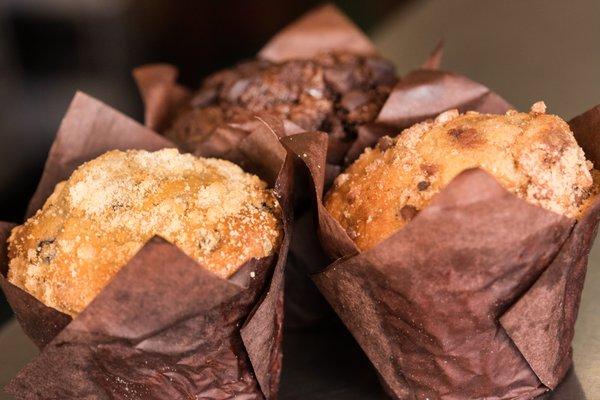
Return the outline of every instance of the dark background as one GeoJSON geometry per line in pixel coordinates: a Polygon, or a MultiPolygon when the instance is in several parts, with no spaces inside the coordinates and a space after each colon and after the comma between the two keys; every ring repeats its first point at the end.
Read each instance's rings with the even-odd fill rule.
{"type": "MultiPolygon", "coordinates": [[[[131,69],[147,62],[169,62],[180,67],[180,81],[194,88],[209,73],[254,55],[273,34],[306,11],[321,2],[314,0],[214,1],[156,0],[2,0],[0,4],[0,220],[21,222],[28,200],[35,189],[48,151],[61,118],[76,90],[85,91],[138,120],[142,119],[142,106],[131,76],[131,69]]],[[[338,4],[361,28],[368,30],[392,9],[397,9],[403,2],[388,0],[368,1],[345,1],[338,4]]],[[[0,297],[0,323],[11,315],[4,298],[0,297]]]]}

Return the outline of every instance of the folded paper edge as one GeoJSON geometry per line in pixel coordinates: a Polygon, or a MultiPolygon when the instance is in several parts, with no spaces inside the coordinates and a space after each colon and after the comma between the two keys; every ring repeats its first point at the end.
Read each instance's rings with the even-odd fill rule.
{"type": "MultiPolygon", "coordinates": [[[[469,176],[477,175],[483,177],[487,180],[494,183],[498,190],[505,192],[507,196],[512,196],[518,201],[529,207],[536,207],[547,213],[556,214],[551,211],[546,210],[531,204],[524,200],[516,196],[503,188],[493,176],[482,169],[475,168],[470,170],[464,171],[456,177],[439,194],[443,193],[447,190],[448,186],[454,185],[459,180],[470,179],[469,176]]],[[[350,254],[352,253],[343,254],[321,271],[311,275],[311,278],[318,284],[327,274],[331,270],[339,267],[349,260],[355,257],[368,255],[371,250],[357,254],[350,254]]],[[[322,197],[317,194],[317,201],[319,201],[319,212],[328,212],[322,205],[322,197]]],[[[546,384],[547,380],[541,379],[536,370],[530,365],[531,369],[545,386],[552,388],[546,384]]],[[[435,199],[421,213],[425,213],[428,208],[436,206],[435,199]]],[[[389,240],[393,240],[394,235],[401,231],[397,231],[396,233],[374,248],[375,249],[389,240]]],[[[322,177],[311,172],[312,177],[322,179],[322,177]]],[[[516,348],[521,352],[518,345],[510,338],[516,348]]],[[[411,223],[418,223],[419,215],[411,223]]],[[[572,221],[571,224],[575,224],[574,220],[563,217],[566,220],[572,221]]],[[[568,240],[567,237],[561,246],[561,249],[568,240]]],[[[560,252],[559,248],[555,257],[556,258],[560,252]]],[[[295,151],[297,155],[300,156],[299,152],[295,151]]],[[[318,182],[315,182],[315,186],[318,186],[318,182]]],[[[306,166],[311,169],[307,163],[306,166]]],[[[528,357],[522,356],[526,359],[528,357]]]]}
{"type": "MultiPolygon", "coordinates": [[[[400,79],[387,98],[378,115],[375,122],[388,126],[403,129],[428,118],[432,118],[447,110],[457,108],[461,113],[471,110],[488,113],[503,113],[513,108],[506,100],[482,84],[472,80],[463,75],[448,71],[431,68],[424,69],[420,68],[409,72],[400,79]],[[428,109],[420,110],[411,109],[409,113],[399,114],[395,109],[408,103],[404,97],[414,87],[421,86],[425,83],[418,80],[425,77],[431,82],[445,80],[446,84],[450,83],[455,86],[460,85],[468,85],[474,93],[469,97],[462,97],[437,106],[438,108],[432,111],[428,109]]],[[[429,102],[423,99],[419,99],[419,103],[423,104],[425,108],[433,106],[429,102]]],[[[418,96],[432,96],[433,93],[420,91],[418,96]]],[[[443,94],[435,93],[436,98],[443,98],[443,94]]],[[[456,86],[449,89],[456,91],[456,86]]],[[[408,104],[417,101],[412,99],[408,104]]],[[[434,55],[438,52],[436,48],[434,55]]]]}
{"type": "MultiPolygon", "coordinates": [[[[563,286],[564,295],[567,296],[567,287],[569,283],[567,275],[571,275],[572,264],[581,259],[585,260],[581,278],[581,287],[576,288],[579,292],[574,304],[570,305],[575,308],[575,314],[572,321],[567,321],[568,326],[562,326],[566,331],[569,349],[573,338],[573,331],[581,298],[589,254],[595,238],[600,218],[600,194],[598,194],[575,225],[571,233],[556,256],[532,286],[499,317],[499,322],[543,384],[550,389],[556,388],[566,374],[571,363],[571,352],[562,355],[561,360],[556,360],[551,371],[543,365],[539,365],[536,358],[537,346],[522,342],[516,330],[520,324],[524,324],[529,321],[521,321],[528,316],[522,315],[527,307],[526,303],[536,304],[538,297],[543,296],[543,289],[552,278],[550,273],[561,272],[565,278],[563,286]],[[560,257],[569,255],[578,250],[577,258],[561,264],[560,257]],[[571,239],[576,240],[588,239],[586,243],[571,243],[571,239]],[[569,254],[563,255],[563,249],[569,254]],[[590,236],[585,237],[588,231],[590,236]]],[[[593,161],[596,166],[600,161],[600,104],[569,120],[569,124],[579,145],[583,148],[587,158],[593,161]]],[[[546,319],[537,322],[547,327],[554,315],[548,314],[546,319]]],[[[560,349],[556,348],[553,353],[558,354],[560,349]]],[[[538,309],[536,317],[541,317],[538,309]]],[[[550,313],[554,310],[544,310],[550,313]]]]}
{"type": "MultiPolygon", "coordinates": [[[[79,165],[81,160],[65,156],[60,147],[69,142],[68,134],[73,128],[83,132],[96,129],[94,123],[86,127],[81,126],[82,115],[90,114],[96,117],[102,112],[108,113],[114,118],[118,118],[136,132],[136,140],[141,141],[140,135],[146,136],[144,146],[128,147],[149,150],[155,150],[176,147],[170,141],[105,103],[81,91],[77,91],[70,103],[61,122],[47,157],[42,174],[37,187],[28,205],[26,218],[31,217],[37,210],[41,208],[54,189],[55,185],[69,176],[57,176],[49,167],[55,164],[71,164],[76,161],[79,165]]],[[[113,148],[122,148],[122,144],[113,148]]],[[[90,138],[95,137],[87,132],[90,138]]],[[[68,173],[72,173],[73,168],[68,173]]]]}
{"type": "Polygon", "coordinates": [[[289,136],[282,138],[282,143],[287,150],[293,154],[294,158],[300,161],[306,168],[314,185],[312,189],[314,195],[316,199],[317,213],[317,217],[319,220],[317,232],[320,236],[322,233],[322,225],[324,225],[329,229],[337,232],[343,237],[333,247],[327,250],[341,257],[343,254],[358,253],[358,249],[354,242],[350,239],[346,232],[336,220],[328,214],[323,214],[324,207],[322,203],[324,184],[326,173],[325,169],[326,165],[326,156],[328,137],[326,133],[320,132],[306,132],[289,136]],[[317,165],[313,166],[306,163],[312,162],[314,158],[317,165]]]}
{"type": "MultiPolygon", "coordinates": [[[[92,106],[97,114],[102,109],[107,110],[115,115],[128,121],[128,123],[132,123],[153,135],[151,136],[158,138],[160,143],[164,142],[165,147],[173,147],[172,143],[147,128],[140,125],[138,123],[127,116],[98,100],[82,92],[77,92],[68,109],[62,122],[57,135],[57,140],[60,140],[62,129],[65,129],[66,123],[64,123],[73,117],[73,110],[79,111],[78,107],[86,103],[92,106]]],[[[65,316],[69,321],[62,326],[48,340],[38,341],[40,342],[39,346],[41,347],[53,340],[56,335],[67,325],[72,321],[71,316],[65,316]]],[[[50,164],[51,157],[56,157],[57,147],[55,140],[49,154],[46,166],[50,164]]],[[[22,294],[30,297],[41,305],[44,305],[40,301],[15,286],[16,289],[20,290],[22,294]]],[[[280,247],[279,251],[282,253],[287,253],[287,247],[280,247]]],[[[280,344],[279,347],[274,345],[275,351],[280,353],[280,344]]],[[[47,307],[56,313],[64,315],[57,310],[47,307]]],[[[289,209],[285,216],[289,219],[289,209]]],[[[50,177],[44,177],[44,175],[40,181],[41,182],[43,178],[47,179],[50,177]]],[[[277,341],[281,342],[281,336],[277,341]]],[[[276,392],[276,388],[270,391],[276,392]]],[[[289,234],[287,242],[289,245],[289,234]]],[[[14,286],[11,284],[7,281],[8,285],[14,286]]],[[[235,285],[235,283],[229,282],[230,284],[235,285]]],[[[289,197],[285,199],[289,201],[289,197]]],[[[151,241],[151,238],[147,243],[151,241]]]]}
{"type": "Polygon", "coordinates": [[[332,3],[326,3],[312,9],[285,27],[273,36],[256,55],[260,58],[274,62],[282,62],[293,59],[309,58],[325,52],[340,51],[363,55],[374,55],[378,52],[370,39],[336,6],[332,3]],[[305,51],[299,50],[300,43],[297,38],[301,33],[305,39],[308,31],[307,26],[311,27],[314,35],[321,43],[312,43],[316,48],[305,51]],[[322,28],[329,28],[322,24],[325,18],[333,24],[338,23],[337,30],[334,34],[323,32],[322,28]],[[323,43],[331,40],[333,43],[325,45],[323,43]]]}
{"type": "MultiPolygon", "coordinates": [[[[293,215],[292,198],[294,170],[293,161],[290,155],[286,153],[275,183],[274,188],[283,213],[284,235],[271,280],[265,294],[257,303],[240,330],[241,337],[252,365],[261,390],[267,400],[273,399],[277,397],[281,375],[284,308],[284,296],[285,266],[292,233],[293,215]],[[259,333],[254,332],[264,323],[271,327],[271,330],[263,330],[259,333]],[[270,306],[275,314],[269,315],[270,306]]],[[[273,139],[278,141],[281,146],[281,140],[273,130],[273,139]]],[[[262,121],[269,129],[270,127],[266,122],[262,121]]]]}
{"type": "Polygon", "coordinates": [[[135,68],[132,72],[133,77],[144,105],[144,125],[157,132],[161,132],[167,128],[169,123],[180,108],[182,108],[191,96],[191,91],[187,88],[177,83],[178,73],[178,68],[170,64],[148,64],[135,68]]]}
{"type": "Polygon", "coordinates": [[[597,202],[582,220],[578,221],[556,255],[528,290],[519,297],[498,319],[499,324],[504,330],[543,385],[552,390],[556,388],[566,374],[572,362],[570,349],[580,300],[589,252],[594,239],[592,234],[585,246],[581,247],[581,243],[576,243],[586,231],[597,229],[600,213],[600,202],[597,202]],[[534,312],[529,310],[529,305],[543,304],[542,300],[549,290],[559,292],[555,294],[562,296],[559,310],[546,308],[542,310],[536,308],[534,312]],[[552,339],[558,339],[558,343],[552,343],[558,347],[553,349],[549,352],[557,358],[550,360],[543,358],[540,362],[538,352],[548,352],[547,342],[540,343],[541,339],[548,334],[552,334],[552,339]],[[570,295],[569,286],[574,283],[571,279],[580,279],[581,287],[576,288],[575,303],[565,304],[566,297],[570,295]],[[579,275],[573,276],[573,269],[580,260],[584,260],[583,269],[579,275]],[[548,332],[548,328],[557,324],[556,328],[565,336],[556,337],[554,331],[548,332]],[[520,328],[527,326],[527,336],[522,338],[520,328]],[[558,286],[553,286],[558,275],[562,280],[558,286]],[[536,343],[531,344],[529,340],[532,336],[536,343]],[[575,315],[569,316],[569,311],[574,311],[575,315]],[[575,252],[576,258],[570,258],[575,252]],[[575,309],[564,309],[570,306],[575,309]]]}
{"type": "Polygon", "coordinates": [[[439,70],[444,54],[444,43],[443,39],[441,39],[425,61],[422,65],[420,69],[433,70],[439,70]]]}

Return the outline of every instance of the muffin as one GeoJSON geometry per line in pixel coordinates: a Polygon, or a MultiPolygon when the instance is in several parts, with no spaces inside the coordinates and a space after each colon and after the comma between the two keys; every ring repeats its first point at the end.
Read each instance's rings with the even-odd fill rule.
{"type": "Polygon", "coordinates": [[[228,278],[246,261],[271,255],[277,248],[282,236],[281,211],[272,191],[256,176],[246,173],[236,165],[225,160],[197,158],[170,148],[156,152],[138,151],[111,151],[80,166],[67,181],[59,183],[42,208],[22,225],[14,228],[8,241],[10,259],[8,277],[10,282],[28,292],[46,305],[73,316],[81,312],[119,270],[153,235],[158,235],[178,246],[187,255],[221,278],[228,278]]]}
{"type": "MultiPolygon", "coordinates": [[[[203,142],[220,128],[228,125],[228,129],[240,129],[243,124],[261,115],[267,115],[290,121],[305,131],[319,130],[330,133],[330,141],[347,143],[356,138],[358,127],[375,119],[396,82],[396,77],[393,65],[382,57],[341,54],[324,54],[312,59],[287,61],[279,63],[256,59],[216,73],[206,79],[187,107],[181,111],[164,134],[187,150],[201,154],[203,142]]],[[[338,163],[342,161],[345,152],[340,151],[330,154],[331,162],[338,163]]]]}
{"type": "Polygon", "coordinates": [[[444,188],[453,178],[466,169],[479,167],[492,174],[505,189],[530,203],[572,218],[578,217],[594,189],[596,172],[577,143],[567,123],[559,117],[547,114],[543,102],[535,103],[529,113],[508,112],[504,115],[481,114],[474,112],[460,114],[455,110],[446,111],[434,120],[417,124],[405,130],[395,138],[383,137],[374,148],[366,150],[343,174],[339,175],[325,199],[325,206],[362,251],[378,244],[410,221],[429,204],[433,196],[444,188]]]}

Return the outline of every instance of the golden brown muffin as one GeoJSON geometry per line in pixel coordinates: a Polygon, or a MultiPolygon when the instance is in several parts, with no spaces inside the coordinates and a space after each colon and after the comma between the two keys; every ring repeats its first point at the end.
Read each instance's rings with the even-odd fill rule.
{"type": "Polygon", "coordinates": [[[492,174],[508,190],[528,202],[570,217],[577,217],[592,188],[591,162],[587,161],[566,122],[557,116],[545,114],[544,102],[537,102],[528,113],[508,112],[504,115],[492,115],[469,112],[461,115],[455,110],[445,112],[434,120],[417,124],[405,130],[397,138],[383,137],[375,148],[366,150],[356,162],[337,178],[325,201],[325,206],[362,250],[373,247],[409,222],[417,213],[428,205],[432,197],[446,186],[453,178],[466,169],[480,167],[492,174]]]}
{"type": "Polygon", "coordinates": [[[81,312],[124,264],[154,235],[159,235],[178,246],[185,253],[222,278],[228,278],[244,261],[271,255],[278,246],[282,233],[280,208],[271,190],[256,176],[246,173],[236,165],[224,160],[199,158],[170,149],[155,152],[137,151],[111,151],[79,167],[67,181],[59,183],[41,210],[21,226],[15,227],[9,239],[10,265],[8,279],[46,304],[70,315],[81,312]]]}

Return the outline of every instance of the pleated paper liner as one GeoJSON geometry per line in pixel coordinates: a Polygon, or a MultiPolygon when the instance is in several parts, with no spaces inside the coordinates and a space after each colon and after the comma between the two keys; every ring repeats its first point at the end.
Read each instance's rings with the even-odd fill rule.
{"type": "MultiPolygon", "coordinates": [[[[312,278],[361,346],[377,370],[388,393],[397,399],[430,398],[461,398],[530,399],[556,387],[571,365],[571,346],[588,257],[600,219],[600,202],[597,196],[579,220],[574,220],[527,203],[502,188],[492,176],[480,169],[467,170],[458,176],[410,223],[374,248],[362,253],[324,207],[322,201],[327,138],[321,133],[307,133],[284,138],[283,142],[306,166],[311,174],[318,213],[318,230],[322,245],[335,262],[312,278]]],[[[600,166],[600,105],[571,121],[570,125],[589,159],[600,166]]]]}
{"type": "MultiPolygon", "coordinates": [[[[314,57],[325,52],[346,52],[363,55],[372,55],[377,53],[369,39],[344,15],[334,6],[328,4],[315,9],[287,27],[273,37],[258,54],[259,58],[275,62],[280,62],[292,59],[314,57]]],[[[317,262],[323,267],[325,258],[314,238],[310,215],[303,209],[299,216],[301,224],[294,232],[294,237],[299,238],[292,244],[288,265],[286,305],[289,311],[285,321],[288,326],[299,327],[311,326],[319,321],[330,312],[324,300],[310,280],[306,277],[307,263],[311,265],[317,262]]],[[[177,83],[177,67],[164,64],[156,64],[136,68],[133,73],[145,106],[145,125],[159,132],[164,132],[178,112],[187,107],[191,98],[191,91],[177,83]]],[[[229,124],[216,129],[211,136],[190,148],[183,149],[205,156],[213,156],[228,159],[239,163],[238,150],[240,143],[259,120],[243,124],[229,124]]],[[[282,121],[277,131],[283,136],[303,131],[290,121],[282,121]]],[[[332,178],[339,173],[339,166],[329,166],[332,178]]],[[[350,144],[340,142],[338,146],[344,146],[343,153],[350,144]]],[[[259,115],[259,119],[269,119],[269,115],[259,115]]]]}
{"type": "Polygon", "coordinates": [[[306,59],[315,57],[320,54],[344,51],[349,53],[367,56],[377,54],[376,48],[367,36],[346,16],[336,7],[331,4],[324,4],[310,11],[296,21],[290,24],[275,35],[269,41],[258,53],[258,57],[275,62],[282,62],[294,59],[306,59]]]}
{"type": "MultiPolygon", "coordinates": [[[[325,4],[309,12],[277,33],[257,54],[257,58],[277,63],[295,59],[309,59],[325,53],[346,53],[367,56],[377,56],[377,51],[366,35],[337,8],[330,4],[325,4]]],[[[145,107],[144,124],[160,133],[164,132],[178,112],[187,107],[193,92],[177,83],[178,69],[170,64],[151,64],[134,69],[133,73],[145,107]]],[[[216,129],[210,137],[204,139],[188,150],[196,152],[198,155],[230,158],[230,148],[235,147],[248,131],[248,126],[231,123],[216,129]]],[[[286,119],[282,132],[286,135],[299,133],[304,130],[286,119]]],[[[344,154],[351,143],[333,142],[336,153],[344,154]]],[[[435,59],[429,62],[435,65],[435,59]]],[[[262,119],[266,115],[260,115],[262,119]]]]}
{"type": "MultiPolygon", "coordinates": [[[[457,107],[484,111],[491,106],[502,112],[510,106],[486,88],[459,75],[437,71],[441,61],[443,46],[439,45],[420,70],[409,74],[399,82],[376,121],[358,127],[355,141],[340,141],[330,137],[329,152],[346,163],[352,161],[367,147],[373,144],[384,134],[407,127],[411,121],[420,120],[437,115],[439,109],[457,107]],[[445,92],[453,92],[456,87],[463,89],[460,95],[448,97],[445,92]],[[390,111],[394,116],[399,108],[405,117],[390,120],[390,111]],[[435,107],[431,106],[431,100],[435,98],[435,107]]],[[[326,52],[344,52],[362,55],[377,55],[377,50],[364,33],[333,5],[327,4],[316,8],[275,35],[256,56],[274,62],[310,58],[326,52]]],[[[303,193],[298,193],[296,204],[297,221],[294,225],[294,235],[297,239],[291,245],[287,269],[286,311],[286,326],[296,328],[311,327],[326,319],[331,311],[311,281],[306,277],[307,273],[317,271],[326,265],[326,259],[314,237],[310,201],[303,193]]],[[[169,127],[175,115],[188,105],[191,97],[191,91],[178,84],[176,67],[164,63],[137,68],[133,72],[145,106],[145,125],[162,133],[169,127]]],[[[194,152],[207,156],[216,156],[237,161],[235,148],[246,134],[246,127],[231,124],[215,130],[213,135],[194,145],[194,152]]],[[[328,162],[325,167],[329,184],[339,173],[343,165],[328,162]]],[[[284,121],[281,132],[285,135],[298,133],[302,130],[289,121],[284,121]]]]}
{"type": "MultiPolygon", "coordinates": [[[[176,246],[158,237],[151,239],[118,273],[86,309],[73,319],[42,303],[6,280],[8,262],[5,244],[0,253],[2,272],[0,283],[24,330],[43,351],[9,383],[6,390],[19,399],[184,399],[191,398],[224,399],[234,397],[252,399],[272,398],[276,396],[281,366],[281,349],[283,310],[283,271],[290,234],[290,197],[292,181],[292,164],[281,149],[273,151],[280,144],[271,126],[249,133],[246,162],[273,186],[284,213],[284,239],[275,256],[247,261],[230,279],[218,278],[179,250],[176,246]],[[282,157],[261,157],[265,151],[282,157]]],[[[154,150],[173,146],[170,142],[93,98],[79,92],[75,97],[63,121],[51,150],[39,187],[30,204],[28,215],[41,207],[57,182],[67,178],[77,166],[109,150],[141,149],[154,150]]],[[[5,243],[12,225],[2,223],[0,239],[5,243]]]]}

